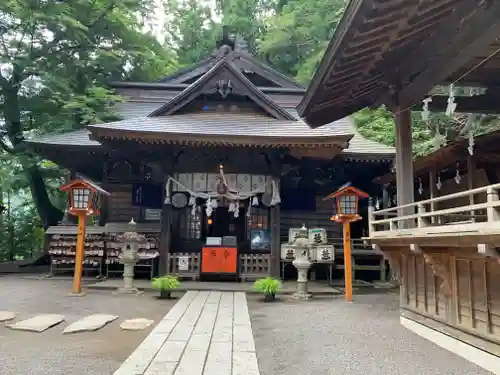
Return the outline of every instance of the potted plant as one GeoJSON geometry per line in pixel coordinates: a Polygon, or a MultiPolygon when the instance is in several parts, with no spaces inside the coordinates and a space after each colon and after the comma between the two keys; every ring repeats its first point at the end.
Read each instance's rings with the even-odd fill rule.
{"type": "Polygon", "coordinates": [[[156,290],[160,290],[160,298],[170,299],[172,290],[179,288],[180,284],[179,279],[175,276],[168,275],[152,279],[152,287],[156,290]]]}
{"type": "Polygon", "coordinates": [[[255,281],[254,285],[254,289],[264,294],[264,301],[267,302],[274,301],[276,296],[276,292],[280,289],[281,285],[279,281],[270,277],[259,279],[255,281]]]}

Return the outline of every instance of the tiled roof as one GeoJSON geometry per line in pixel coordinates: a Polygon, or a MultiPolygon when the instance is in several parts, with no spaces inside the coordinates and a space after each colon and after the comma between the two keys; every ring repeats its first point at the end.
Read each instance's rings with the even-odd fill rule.
{"type": "MultiPolygon", "coordinates": [[[[278,122],[267,117],[261,124],[265,133],[274,132],[273,136],[303,136],[307,137],[322,136],[335,136],[355,134],[349,143],[349,147],[341,153],[348,155],[376,155],[389,156],[395,153],[394,148],[366,139],[357,132],[351,118],[345,118],[326,125],[317,129],[311,129],[302,121],[292,122],[283,122],[275,123],[272,129],[268,126],[270,121],[278,122]]],[[[98,126],[127,128],[139,126],[139,130],[144,130],[144,121],[147,115],[160,107],[161,103],[139,102],[123,102],[116,105],[117,112],[127,121],[122,121],[98,125],[98,126]]],[[[90,132],[85,129],[68,133],[42,137],[28,142],[35,143],[53,145],[86,146],[100,146],[98,142],[89,139],[90,132]]],[[[255,136],[254,125],[241,124],[242,117],[237,121],[239,129],[234,128],[234,122],[229,122],[228,116],[224,116],[224,122],[219,118],[215,125],[213,116],[208,131],[218,134],[227,127],[227,131],[235,132],[255,136]]],[[[178,123],[179,119],[169,125],[162,123],[167,117],[160,117],[157,123],[148,122],[148,126],[158,125],[162,127],[166,126],[172,131],[171,126],[178,123]]],[[[210,113],[200,113],[197,120],[201,122],[200,116],[203,116],[203,131],[207,131],[206,124],[206,116],[210,113]]],[[[286,108],[293,116],[298,116],[295,108],[286,108]]],[[[175,132],[179,133],[178,128],[174,127],[175,132]]],[[[149,117],[148,121],[156,118],[149,117]]],[[[252,115],[253,121],[256,115],[252,115]]],[[[171,116],[179,117],[184,115],[171,116]]],[[[192,119],[194,115],[189,115],[192,119]]]]}
{"type": "MultiPolygon", "coordinates": [[[[315,130],[302,121],[278,120],[265,115],[250,113],[226,112],[222,113],[214,112],[203,112],[199,113],[152,117],[140,117],[114,122],[88,126],[90,130],[97,129],[104,129],[141,132],[147,132],[196,135],[243,136],[274,138],[282,139],[292,137],[316,138],[325,137],[352,136],[352,133],[345,132],[346,126],[339,126],[327,127],[315,130]]],[[[338,122],[346,122],[345,119],[338,122]]]]}
{"type": "Polygon", "coordinates": [[[26,143],[52,145],[80,146],[84,146],[87,147],[91,146],[100,147],[100,143],[89,139],[90,132],[86,129],[65,133],[49,135],[42,136],[42,137],[26,141],[26,143]]]}

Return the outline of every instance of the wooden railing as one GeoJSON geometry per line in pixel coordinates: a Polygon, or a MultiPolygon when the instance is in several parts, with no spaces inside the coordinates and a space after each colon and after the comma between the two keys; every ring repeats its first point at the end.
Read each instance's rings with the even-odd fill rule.
{"type": "Polygon", "coordinates": [[[499,196],[500,184],[496,184],[420,201],[413,203],[376,211],[370,206],[369,211],[369,238],[382,237],[409,236],[420,234],[432,234],[475,231],[482,230],[500,230],[500,200],[499,196]],[[443,205],[452,206],[440,209],[443,205]]]}

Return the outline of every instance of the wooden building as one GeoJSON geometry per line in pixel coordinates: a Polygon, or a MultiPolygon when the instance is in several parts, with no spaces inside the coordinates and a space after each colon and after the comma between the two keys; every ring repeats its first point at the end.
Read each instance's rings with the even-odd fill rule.
{"type": "MultiPolygon", "coordinates": [[[[479,159],[469,159],[468,189],[415,202],[418,179],[427,168],[457,169],[456,163],[467,159],[446,160],[444,165],[431,157],[422,161],[428,167],[413,164],[411,110],[424,111],[425,105],[431,110],[472,113],[500,113],[498,102],[499,85],[496,79],[500,70],[500,2],[459,0],[351,0],[299,109],[299,115],[313,127],[319,127],[366,107],[377,107],[383,104],[394,113],[396,129],[396,177],[397,205],[370,213],[369,234],[366,240],[388,257],[399,272],[401,283],[401,321],[407,328],[464,357],[496,374],[500,374],[500,293],[496,285],[500,279],[500,216],[498,194],[500,186],[496,182],[496,159],[476,146],[474,153],[479,159]],[[488,185],[470,189],[477,181],[478,170],[484,170],[488,185]],[[436,95],[434,89],[436,85],[447,86],[448,96],[436,95]],[[457,88],[474,88],[475,95],[459,96],[457,88]],[[419,173],[414,176],[414,166],[419,173]]],[[[446,173],[439,170],[430,173],[431,186],[436,186],[438,173],[445,179],[446,173]]],[[[453,155],[456,144],[436,153],[444,158],[453,155]]]]}
{"type": "MultiPolygon", "coordinates": [[[[100,226],[90,227],[87,250],[88,268],[113,270],[120,249],[112,236],[125,230],[132,217],[137,223],[138,231],[147,233],[151,241],[141,252],[144,259],[139,265],[154,274],[157,261],[160,274],[175,273],[194,278],[199,277],[202,249],[207,238],[230,236],[238,253],[238,273],[241,278],[249,279],[268,274],[280,276],[280,243],[284,241],[290,228],[302,226],[326,228],[330,241],[341,236],[341,228],[329,220],[332,208],[320,199],[348,180],[368,192],[373,190],[373,177],[389,172],[394,153],[393,149],[365,139],[356,132],[350,118],[340,119],[320,129],[312,130],[297,116],[296,107],[305,93],[304,87],[261,62],[246,51],[243,43],[224,34],[213,54],[199,63],[153,83],[135,82],[116,82],[111,85],[125,100],[115,105],[122,120],[110,123],[89,125],[86,129],[43,137],[29,142],[29,147],[41,156],[100,183],[111,195],[101,209],[100,226]],[[265,241],[252,243],[260,232],[265,241]]],[[[58,265],[70,267],[75,227],[60,225],[47,230],[52,236],[52,251],[58,265]]],[[[359,225],[356,234],[359,239],[366,229],[366,222],[359,225]]],[[[361,256],[375,256],[374,252],[361,246],[361,256]]],[[[337,256],[342,257],[343,249],[336,247],[337,256]]]]}

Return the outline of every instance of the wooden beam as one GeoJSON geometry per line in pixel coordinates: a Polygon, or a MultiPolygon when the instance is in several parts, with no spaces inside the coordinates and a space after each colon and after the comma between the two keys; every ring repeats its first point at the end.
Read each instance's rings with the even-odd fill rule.
{"type": "MultiPolygon", "coordinates": [[[[453,73],[465,65],[475,57],[486,51],[488,47],[500,36],[500,2],[495,1],[461,0],[452,15],[437,29],[428,42],[423,45],[423,50],[420,59],[414,64],[409,64],[412,68],[407,77],[417,74],[399,95],[399,105],[406,106],[411,105],[425,96],[434,86],[443,82],[453,73]]],[[[418,54],[412,54],[411,58],[415,58],[418,54]]]]}

